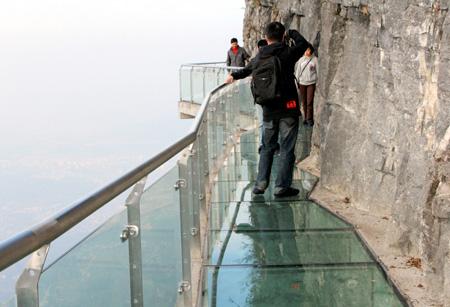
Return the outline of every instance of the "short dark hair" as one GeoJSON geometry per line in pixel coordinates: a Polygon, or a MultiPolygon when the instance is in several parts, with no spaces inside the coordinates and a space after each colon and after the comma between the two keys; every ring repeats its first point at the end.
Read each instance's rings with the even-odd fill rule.
{"type": "Polygon", "coordinates": [[[232,38],[231,41],[231,43],[238,43],[238,39],[236,38],[232,38]]]}
{"type": "Polygon", "coordinates": [[[272,41],[280,42],[284,39],[283,38],[285,31],[285,27],[279,22],[271,22],[266,26],[265,31],[266,38],[272,41]]]}
{"type": "Polygon", "coordinates": [[[262,39],[257,42],[257,47],[259,48],[265,46],[269,45],[268,44],[266,39],[262,39]]]}
{"type": "Polygon", "coordinates": [[[311,54],[313,54],[315,53],[315,49],[314,46],[310,44],[308,48],[309,50],[310,48],[311,54]]]}

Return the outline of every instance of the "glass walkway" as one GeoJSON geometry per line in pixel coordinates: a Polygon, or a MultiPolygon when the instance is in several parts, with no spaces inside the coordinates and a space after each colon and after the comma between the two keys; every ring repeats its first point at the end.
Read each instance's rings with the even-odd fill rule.
{"type": "MultiPolygon", "coordinates": [[[[286,199],[275,199],[271,187],[263,197],[252,197],[251,191],[256,173],[256,160],[258,145],[258,136],[249,131],[241,136],[241,142],[232,150],[236,152],[220,171],[217,180],[214,184],[210,215],[208,256],[204,264],[206,280],[205,285],[203,306],[252,306],[256,307],[285,306],[403,306],[387,282],[381,270],[355,233],[353,227],[308,199],[308,194],[314,186],[317,179],[310,175],[296,171],[297,177],[293,185],[301,190],[300,196],[286,199]]],[[[309,133],[302,126],[299,141],[300,147],[306,144],[304,137],[309,133]]],[[[272,172],[276,173],[277,162],[272,172]]]]}
{"type": "MultiPolygon", "coordinates": [[[[294,198],[274,198],[272,185],[264,195],[256,197],[251,194],[257,170],[259,139],[258,121],[247,80],[228,86],[219,86],[205,97],[191,133],[178,144],[119,180],[133,176],[133,183],[121,186],[120,194],[127,196],[124,209],[56,260],[46,264],[45,259],[54,237],[41,240],[42,228],[54,233],[52,226],[60,223],[78,207],[89,206],[96,197],[91,197],[36,228],[0,244],[0,256],[5,255],[12,260],[0,260],[0,271],[9,266],[23,256],[9,256],[30,242],[21,243],[23,238],[31,236],[40,242],[16,285],[16,298],[0,306],[70,306],[233,307],[315,307],[346,306],[369,307],[408,306],[369,250],[358,236],[353,227],[308,198],[318,179],[310,174],[296,170],[294,184],[302,193],[294,198]],[[151,171],[179,152],[178,163],[156,182],[146,186],[146,177],[151,171]]],[[[182,96],[199,98],[194,84],[198,85],[203,93],[219,85],[222,73],[216,66],[212,74],[216,81],[205,82],[207,68],[196,65],[194,69],[180,75],[189,79],[189,86],[181,86],[182,96]]],[[[301,126],[296,151],[297,159],[304,159],[309,153],[312,129],[301,126]]],[[[277,172],[278,157],[275,157],[272,176],[277,172]]],[[[107,205],[111,201],[102,199],[101,205],[107,205]]],[[[99,194],[111,193],[109,188],[99,194]]],[[[110,185],[118,190],[118,183],[110,185]]]]}

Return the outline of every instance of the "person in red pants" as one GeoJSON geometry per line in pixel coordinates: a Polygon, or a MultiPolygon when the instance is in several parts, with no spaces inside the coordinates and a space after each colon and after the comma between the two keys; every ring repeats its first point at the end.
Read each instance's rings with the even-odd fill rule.
{"type": "Polygon", "coordinates": [[[298,61],[296,68],[296,77],[299,83],[299,88],[302,102],[304,117],[303,125],[308,125],[312,127],[314,124],[314,99],[316,84],[318,76],[318,60],[314,53],[314,49],[311,45],[305,52],[303,57],[298,61]]]}

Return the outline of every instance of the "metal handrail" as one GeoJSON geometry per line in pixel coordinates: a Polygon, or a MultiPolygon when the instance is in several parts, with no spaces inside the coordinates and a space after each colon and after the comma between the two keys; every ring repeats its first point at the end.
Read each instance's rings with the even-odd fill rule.
{"type": "Polygon", "coordinates": [[[214,68],[230,70],[240,70],[244,68],[245,67],[229,66],[224,65],[222,66],[218,64],[225,64],[225,62],[219,62],[217,63],[207,63],[189,64],[184,64],[180,66],[180,70],[181,69],[188,67],[208,68],[214,68]],[[218,65],[216,66],[211,66],[213,65],[218,65]]]}
{"type": "Polygon", "coordinates": [[[213,65],[226,64],[226,62],[224,61],[222,62],[212,62],[196,63],[191,63],[183,64],[180,66],[186,66],[203,65],[213,65]]]}
{"type": "Polygon", "coordinates": [[[188,134],[166,149],[139,166],[125,174],[115,181],[107,185],[88,197],[76,202],[53,216],[43,221],[35,226],[12,237],[4,241],[0,242],[0,271],[1,271],[13,264],[45,245],[50,243],[79,223],[103,206],[159,167],[195,141],[205,115],[205,111],[209,103],[211,96],[227,85],[222,84],[210,92],[205,98],[188,134]]]}

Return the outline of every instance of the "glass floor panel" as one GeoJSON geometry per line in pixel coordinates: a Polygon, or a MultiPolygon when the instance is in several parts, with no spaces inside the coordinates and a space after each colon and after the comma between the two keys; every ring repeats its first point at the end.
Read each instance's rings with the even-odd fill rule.
{"type": "MultiPolygon", "coordinates": [[[[271,266],[286,265],[316,265],[321,264],[330,265],[374,262],[361,244],[354,232],[350,230],[343,231],[242,231],[238,227],[235,231],[211,231],[209,237],[212,242],[210,252],[209,265],[267,265],[271,266]]],[[[293,227],[292,221],[286,220],[279,221],[281,228],[293,227]]]]}
{"type": "Polygon", "coordinates": [[[294,180],[292,186],[300,190],[299,195],[293,197],[281,198],[277,198],[273,195],[275,191],[274,186],[274,182],[273,180],[263,195],[252,195],[252,189],[255,183],[252,181],[219,181],[214,183],[212,190],[212,195],[211,202],[227,202],[250,201],[257,202],[278,201],[282,201],[305,200],[316,183],[316,180],[294,180]]]}
{"type": "MultiPolygon", "coordinates": [[[[254,181],[256,180],[258,165],[251,161],[242,161],[242,164],[228,164],[224,166],[220,169],[218,173],[218,177],[217,181],[254,181]]],[[[270,178],[273,183],[276,180],[278,164],[278,160],[274,160],[270,178]]],[[[308,176],[308,173],[303,173],[300,180],[308,180],[317,181],[317,178],[312,176],[308,176]]]]}
{"type": "Polygon", "coordinates": [[[280,230],[339,230],[352,229],[352,226],[341,220],[313,202],[309,201],[275,202],[269,202],[215,203],[211,203],[210,230],[227,230],[231,229],[237,231],[280,230]],[[285,221],[290,221],[287,225],[285,221]]]}
{"type": "Polygon", "coordinates": [[[375,264],[362,265],[327,267],[301,268],[292,267],[288,268],[231,267],[209,267],[206,271],[207,279],[203,307],[226,307],[230,306],[251,307],[342,307],[390,307],[405,306],[394,293],[393,287],[386,282],[382,273],[375,264]]]}

